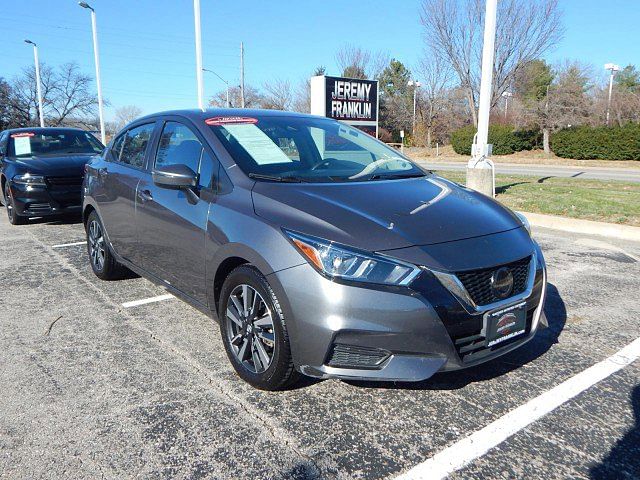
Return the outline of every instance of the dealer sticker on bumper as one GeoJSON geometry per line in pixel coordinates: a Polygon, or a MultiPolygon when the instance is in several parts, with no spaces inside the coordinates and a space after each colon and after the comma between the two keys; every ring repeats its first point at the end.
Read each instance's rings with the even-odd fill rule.
{"type": "Polygon", "coordinates": [[[522,302],[487,314],[485,318],[486,346],[491,347],[515,337],[524,334],[526,330],[526,302],[522,302]]]}

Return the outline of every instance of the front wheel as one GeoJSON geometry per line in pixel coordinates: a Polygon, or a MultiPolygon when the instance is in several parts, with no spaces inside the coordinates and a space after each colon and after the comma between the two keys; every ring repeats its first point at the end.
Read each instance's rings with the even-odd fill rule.
{"type": "Polygon", "coordinates": [[[219,318],[222,337],[226,352],[234,368],[239,376],[254,387],[264,390],[278,390],[291,385],[297,380],[299,375],[295,370],[290,349],[289,339],[284,317],[278,300],[266,279],[257,269],[248,265],[242,265],[231,272],[225,281],[221,293],[219,318]]]}
{"type": "Polygon", "coordinates": [[[5,185],[4,202],[6,209],[9,221],[13,225],[22,225],[27,222],[27,218],[20,215],[16,212],[14,199],[9,185],[5,185]]]}
{"type": "Polygon", "coordinates": [[[86,229],[87,247],[91,266],[94,273],[97,277],[103,280],[114,280],[122,278],[126,269],[116,261],[108,245],[105,235],[103,225],[97,213],[93,210],[87,220],[86,229]]]}

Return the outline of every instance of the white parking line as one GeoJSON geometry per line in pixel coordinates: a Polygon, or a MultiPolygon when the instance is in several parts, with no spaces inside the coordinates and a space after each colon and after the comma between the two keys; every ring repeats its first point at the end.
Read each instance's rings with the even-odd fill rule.
{"type": "Polygon", "coordinates": [[[441,479],[470,463],[513,435],[587,389],[640,358],[640,337],[615,354],[572,377],[521,406],[509,412],[487,426],[445,449],[396,478],[399,480],[441,479]]]}
{"type": "Polygon", "coordinates": [[[50,248],[59,248],[73,246],[81,245],[85,245],[86,243],[86,241],[80,241],[78,242],[68,243],[64,244],[54,245],[50,248]]]}
{"type": "Polygon", "coordinates": [[[162,301],[174,298],[174,296],[170,294],[162,295],[139,300],[122,303],[123,308],[129,308],[150,303],[162,301]]]}

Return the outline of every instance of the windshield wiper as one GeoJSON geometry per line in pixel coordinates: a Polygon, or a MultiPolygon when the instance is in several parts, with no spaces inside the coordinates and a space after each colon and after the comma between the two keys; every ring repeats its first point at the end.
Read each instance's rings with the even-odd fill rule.
{"type": "Polygon", "coordinates": [[[426,174],[422,172],[413,172],[411,173],[406,173],[384,174],[375,174],[369,177],[368,180],[380,180],[395,179],[412,178],[416,178],[426,176],[426,174]]]}
{"type": "Polygon", "coordinates": [[[263,174],[255,173],[252,172],[247,175],[253,179],[274,181],[278,182],[299,183],[303,181],[300,177],[290,176],[279,176],[263,174]]]}

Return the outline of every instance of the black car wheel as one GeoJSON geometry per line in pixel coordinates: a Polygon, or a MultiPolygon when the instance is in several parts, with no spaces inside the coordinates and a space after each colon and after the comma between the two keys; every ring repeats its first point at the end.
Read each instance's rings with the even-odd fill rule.
{"type": "Polygon", "coordinates": [[[103,280],[112,280],[121,279],[125,274],[126,268],[117,262],[112,253],[109,247],[105,237],[103,225],[97,213],[93,210],[87,219],[86,228],[87,246],[91,267],[96,276],[103,280]]]}
{"type": "Polygon", "coordinates": [[[27,222],[27,218],[17,214],[14,203],[13,195],[9,186],[10,185],[5,185],[4,202],[8,217],[9,221],[12,225],[22,225],[27,222]]]}
{"type": "Polygon", "coordinates": [[[254,387],[265,390],[278,390],[291,385],[299,378],[299,374],[295,371],[291,354],[288,334],[283,313],[277,298],[264,276],[252,266],[242,265],[231,272],[223,284],[218,315],[223,342],[228,356],[234,368],[239,376],[254,387]]]}

